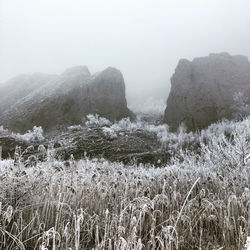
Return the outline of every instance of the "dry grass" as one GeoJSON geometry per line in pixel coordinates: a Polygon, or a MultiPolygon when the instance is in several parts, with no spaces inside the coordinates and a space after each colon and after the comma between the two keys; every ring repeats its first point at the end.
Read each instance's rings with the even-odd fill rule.
{"type": "Polygon", "coordinates": [[[91,160],[87,159],[75,162],[73,158],[67,162],[55,161],[52,152],[48,152],[49,157],[46,162],[37,162],[31,167],[26,167],[20,156],[13,160],[0,161],[0,249],[103,249],[132,249],[219,249],[230,250],[243,249],[250,234],[250,169],[248,164],[249,154],[249,130],[244,128],[244,121],[241,125],[242,130],[234,128],[231,138],[220,134],[210,138],[206,137],[207,143],[202,145],[200,154],[179,151],[178,158],[173,158],[171,164],[160,168],[145,166],[125,166],[119,163],[110,163],[104,160],[91,160]]]}
{"type": "Polygon", "coordinates": [[[26,168],[20,163],[14,166],[14,161],[2,161],[0,174],[1,186],[0,197],[1,201],[0,218],[0,249],[7,249],[129,249],[223,249],[242,249],[250,232],[250,193],[249,188],[250,170],[245,168],[240,171],[232,171],[229,177],[223,176],[220,170],[184,165],[173,165],[160,169],[140,167],[125,167],[120,164],[111,164],[105,161],[94,161],[84,160],[77,162],[72,161],[66,164],[62,162],[53,162],[39,163],[31,168],[26,168]]]}

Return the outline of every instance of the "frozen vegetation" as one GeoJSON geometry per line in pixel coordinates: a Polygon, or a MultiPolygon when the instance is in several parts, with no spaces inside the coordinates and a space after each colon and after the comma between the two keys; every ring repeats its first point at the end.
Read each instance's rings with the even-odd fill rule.
{"type": "MultiPolygon", "coordinates": [[[[136,129],[154,131],[160,139],[163,146],[170,145],[176,152],[168,163],[159,168],[141,165],[124,165],[118,162],[112,163],[102,159],[86,159],[75,161],[73,155],[69,161],[59,161],[54,158],[54,148],[45,149],[42,145],[39,150],[45,154],[45,160],[34,159],[33,167],[27,167],[18,148],[14,159],[0,161],[0,249],[124,249],[224,249],[231,250],[247,248],[249,244],[250,224],[250,117],[237,122],[223,121],[213,125],[199,133],[187,133],[182,126],[177,133],[170,133],[166,125],[153,126],[139,121],[132,123],[127,119],[114,124],[97,116],[89,116],[86,124],[90,129],[99,125],[108,136],[115,136],[120,133],[127,133],[136,129]]],[[[31,133],[42,140],[42,129],[36,128],[31,133]]],[[[25,139],[33,138],[26,135],[25,139]]],[[[82,129],[78,126],[74,129],[82,129]]]]}
{"type": "Polygon", "coordinates": [[[40,127],[34,126],[32,130],[28,130],[26,133],[22,134],[18,133],[14,133],[6,129],[2,126],[0,126],[0,135],[6,135],[11,136],[17,139],[29,142],[40,142],[44,141],[45,137],[44,139],[43,131],[42,127],[40,127]]]}
{"type": "Polygon", "coordinates": [[[170,132],[167,124],[162,124],[156,125],[145,121],[139,118],[135,121],[131,122],[129,118],[125,118],[117,122],[112,123],[108,120],[97,115],[91,115],[93,114],[87,116],[87,120],[85,125],[90,128],[97,127],[101,128],[105,136],[111,139],[115,138],[119,135],[126,135],[134,133],[140,131],[142,131],[146,133],[150,133],[155,134],[160,144],[162,149],[166,149],[176,152],[177,149],[184,148],[184,145],[189,146],[193,145],[197,142],[209,135],[210,131],[216,129],[212,127],[204,133],[207,135],[200,136],[200,134],[191,132],[187,132],[184,124],[181,124],[176,133],[170,132]]]}

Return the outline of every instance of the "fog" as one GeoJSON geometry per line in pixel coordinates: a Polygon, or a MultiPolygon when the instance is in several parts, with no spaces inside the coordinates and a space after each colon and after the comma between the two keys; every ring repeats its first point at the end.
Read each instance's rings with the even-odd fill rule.
{"type": "Polygon", "coordinates": [[[250,57],[250,0],[212,0],[208,1],[188,0],[66,0],[0,0],[0,83],[19,74],[36,72],[53,73],[60,73],[69,67],[77,65],[87,65],[92,73],[112,66],[121,70],[124,76],[126,85],[128,102],[142,101],[147,97],[162,98],[166,99],[170,88],[170,79],[180,58],[186,58],[191,60],[195,57],[226,51],[232,54],[243,54],[250,57]]]}

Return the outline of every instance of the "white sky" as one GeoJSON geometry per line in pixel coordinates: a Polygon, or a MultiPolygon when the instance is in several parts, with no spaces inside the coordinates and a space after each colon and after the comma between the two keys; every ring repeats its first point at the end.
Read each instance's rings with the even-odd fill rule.
{"type": "Polygon", "coordinates": [[[213,53],[226,51],[232,54],[242,54],[250,57],[250,0],[0,0],[0,82],[22,73],[42,72],[47,73],[60,73],[69,67],[77,65],[87,65],[91,72],[100,71],[109,66],[113,66],[121,70],[125,79],[127,90],[127,95],[129,102],[149,96],[167,98],[170,85],[170,78],[180,58],[192,59],[198,56],[204,56],[213,53]]]}

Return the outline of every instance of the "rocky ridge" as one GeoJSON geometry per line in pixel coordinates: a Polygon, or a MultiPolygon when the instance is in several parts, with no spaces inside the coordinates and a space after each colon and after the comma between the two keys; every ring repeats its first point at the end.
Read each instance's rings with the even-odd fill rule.
{"type": "Polygon", "coordinates": [[[234,96],[239,93],[243,93],[246,104],[250,102],[250,63],[247,57],[239,55],[235,56],[232,56],[227,53],[221,53],[219,54],[210,54],[209,56],[205,57],[196,58],[192,61],[184,59],[180,60],[174,74],[171,79],[171,90],[167,102],[164,118],[164,122],[168,124],[172,130],[176,130],[181,123],[185,123],[189,130],[198,130],[203,128],[224,118],[230,119],[233,117],[234,109],[234,96]]]}
{"type": "Polygon", "coordinates": [[[101,72],[91,75],[87,67],[83,66],[79,66],[68,69],[60,75],[49,75],[36,73],[32,75],[23,75],[15,78],[0,86],[0,124],[14,131],[20,132],[24,132],[30,129],[34,126],[42,126],[45,131],[56,130],[72,125],[81,124],[85,116],[91,113],[95,113],[107,118],[112,121],[121,119],[127,117],[134,118],[134,114],[128,109],[125,94],[125,85],[123,77],[119,70],[110,67],[101,72]]]}

